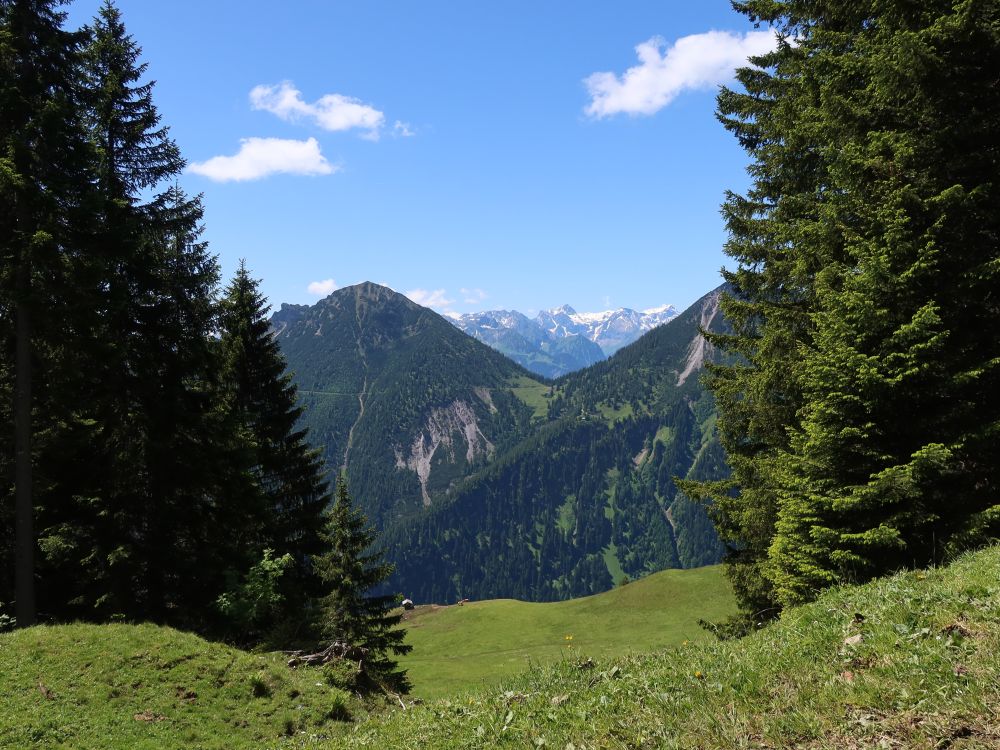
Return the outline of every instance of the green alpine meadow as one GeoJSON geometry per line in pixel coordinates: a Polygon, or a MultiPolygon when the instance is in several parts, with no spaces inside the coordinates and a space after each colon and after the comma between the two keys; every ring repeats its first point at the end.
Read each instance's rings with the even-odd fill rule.
{"type": "Polygon", "coordinates": [[[716,0],[684,4],[426,4],[145,3],[138,0],[0,0],[0,748],[246,750],[262,748],[849,749],[981,750],[1000,743],[1000,0],[716,0]]]}

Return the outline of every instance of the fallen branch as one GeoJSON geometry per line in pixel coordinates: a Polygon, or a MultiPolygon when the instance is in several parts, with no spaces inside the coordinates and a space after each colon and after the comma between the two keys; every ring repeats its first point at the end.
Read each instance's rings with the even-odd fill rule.
{"type": "Polygon", "coordinates": [[[335,660],[349,659],[358,662],[358,672],[362,672],[362,666],[369,650],[365,648],[351,645],[340,641],[335,641],[323,650],[313,653],[306,653],[302,651],[290,652],[292,656],[287,663],[288,667],[294,668],[300,665],[311,666],[323,665],[335,660]]]}

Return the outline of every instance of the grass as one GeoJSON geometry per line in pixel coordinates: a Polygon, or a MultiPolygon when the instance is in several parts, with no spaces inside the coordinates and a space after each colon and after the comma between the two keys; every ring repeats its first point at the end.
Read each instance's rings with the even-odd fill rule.
{"type": "Polygon", "coordinates": [[[598,406],[602,419],[609,425],[631,418],[634,414],[633,406],[629,403],[625,403],[621,406],[616,408],[609,404],[602,402],[598,406]]]}
{"type": "Polygon", "coordinates": [[[493,600],[442,607],[421,606],[407,613],[408,640],[414,651],[402,660],[414,685],[413,695],[423,698],[433,698],[480,689],[524,671],[529,665],[550,663],[572,658],[579,652],[604,657],[654,649],[710,638],[697,623],[697,617],[721,619],[733,611],[735,600],[719,566],[701,569],[664,571],[601,594],[563,602],[531,603],[512,600],[493,600]]]}
{"type": "Polygon", "coordinates": [[[371,714],[323,681],[321,671],[288,671],[279,655],[250,655],[166,628],[127,625],[38,627],[0,636],[0,748],[144,749],[345,748],[550,748],[584,750],[603,748],[749,748],[966,750],[1000,747],[1000,546],[965,556],[950,567],[901,574],[862,586],[833,589],[811,605],[790,610],[777,623],[739,641],[692,643],[664,648],[658,643],[636,644],[637,653],[611,657],[612,644],[629,631],[653,639],[682,608],[702,608],[697,585],[683,599],[654,605],[640,587],[655,576],[598,597],[553,605],[531,605],[516,616],[518,602],[483,602],[420,615],[412,624],[437,643],[440,658],[467,648],[466,665],[453,665],[461,680],[481,659],[475,652],[496,654],[531,630],[538,638],[536,666],[494,687],[371,714]],[[333,719],[353,710],[354,724],[333,719]]]}
{"type": "Polygon", "coordinates": [[[551,387],[526,376],[518,376],[511,382],[511,389],[515,396],[527,406],[533,410],[533,419],[543,420],[548,418],[551,387]]]}
{"type": "Polygon", "coordinates": [[[878,748],[978,750],[1000,746],[1000,547],[967,556],[950,567],[922,572],[907,572],[860,587],[845,587],[826,593],[817,603],[788,611],[780,622],[739,641],[715,642],[592,662],[573,656],[536,669],[489,692],[437,702],[372,718],[343,740],[347,747],[442,748],[698,748],[705,750],[740,748],[806,748],[810,750],[878,748]]]}
{"type": "Polygon", "coordinates": [[[556,524],[561,531],[565,534],[570,534],[573,530],[576,522],[575,513],[575,506],[576,498],[575,494],[569,494],[559,508],[556,519],[556,524]]]}
{"type": "Polygon", "coordinates": [[[159,750],[164,747],[197,750],[239,750],[275,746],[289,738],[327,735],[338,719],[360,709],[348,694],[328,684],[320,670],[289,670],[281,654],[250,654],[168,628],[151,625],[77,625],[41,626],[0,636],[0,748],[159,750]]]}

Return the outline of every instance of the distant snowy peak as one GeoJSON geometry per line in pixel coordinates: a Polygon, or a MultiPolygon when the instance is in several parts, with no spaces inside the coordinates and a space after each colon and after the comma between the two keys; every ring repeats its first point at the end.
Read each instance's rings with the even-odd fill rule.
{"type": "Polygon", "coordinates": [[[539,326],[554,336],[581,335],[598,344],[608,357],[622,347],[634,341],[646,332],[669,321],[679,314],[674,306],[666,304],[640,312],[629,308],[579,313],[568,305],[540,312],[535,319],[539,326]]]}
{"type": "Polygon", "coordinates": [[[625,308],[593,312],[578,312],[568,304],[540,312],[533,320],[516,311],[497,310],[459,315],[451,313],[448,318],[461,330],[505,352],[530,368],[550,376],[592,363],[603,356],[609,356],[622,347],[633,342],[646,332],[673,319],[679,313],[673,305],[663,305],[641,311],[625,308]],[[533,367],[532,352],[544,352],[549,359],[556,356],[555,344],[559,342],[569,346],[575,338],[577,342],[572,350],[558,349],[560,356],[572,351],[571,359],[556,365],[546,362],[544,372],[533,367]],[[591,349],[589,354],[580,346],[586,342],[591,349]],[[514,356],[515,351],[524,357],[514,356]]]}

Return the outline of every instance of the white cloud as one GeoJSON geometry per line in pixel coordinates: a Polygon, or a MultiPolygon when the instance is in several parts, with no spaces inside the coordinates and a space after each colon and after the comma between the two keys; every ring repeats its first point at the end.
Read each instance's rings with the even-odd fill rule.
{"type": "Polygon", "coordinates": [[[447,297],[446,289],[429,290],[419,289],[415,289],[404,293],[407,298],[419,305],[434,308],[445,308],[452,304],[454,300],[447,297]]]}
{"type": "Polygon", "coordinates": [[[312,103],[307,103],[298,89],[288,80],[277,85],[258,85],[251,90],[249,97],[253,109],[267,111],[286,121],[307,119],[326,131],[345,131],[353,129],[360,129],[365,131],[362,137],[372,140],[378,140],[385,118],[382,112],[357,99],[339,94],[327,94],[312,103]]]}
{"type": "Polygon", "coordinates": [[[255,180],[277,173],[304,175],[326,175],[338,171],[339,167],[330,164],[322,154],[318,142],[313,137],[305,141],[253,137],[242,139],[239,152],[233,156],[217,156],[200,163],[192,163],[188,170],[218,182],[255,180]]]}
{"type": "Polygon", "coordinates": [[[683,90],[711,88],[730,80],[736,67],[745,65],[748,57],[763,54],[776,48],[776,39],[774,31],[750,31],[742,35],[730,32],[714,31],[682,37],[670,46],[661,37],[653,37],[635,48],[640,64],[630,68],[620,77],[611,72],[596,72],[583,81],[592,100],[585,110],[588,115],[598,119],[621,113],[651,115],[666,106],[683,90]]]}
{"type": "Polygon", "coordinates": [[[329,278],[321,281],[314,281],[309,284],[307,288],[307,292],[313,295],[325,297],[337,289],[335,279],[329,278]]]}
{"type": "Polygon", "coordinates": [[[411,137],[417,134],[412,130],[410,124],[397,120],[394,125],[393,134],[398,137],[411,137]]]}
{"type": "Polygon", "coordinates": [[[471,289],[461,288],[460,292],[463,296],[464,302],[468,304],[476,304],[483,301],[488,298],[489,295],[483,290],[478,288],[471,289]]]}

